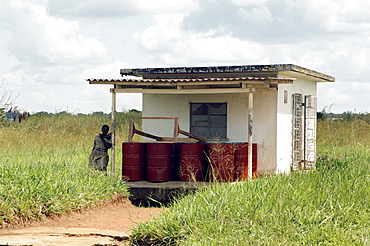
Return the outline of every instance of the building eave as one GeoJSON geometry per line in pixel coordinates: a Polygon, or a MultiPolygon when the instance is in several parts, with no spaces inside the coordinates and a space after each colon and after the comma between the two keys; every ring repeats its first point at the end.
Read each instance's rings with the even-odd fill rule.
{"type": "Polygon", "coordinates": [[[319,81],[334,82],[335,78],[329,75],[312,70],[292,64],[274,64],[270,65],[251,65],[229,66],[220,66],[198,67],[173,67],[151,68],[144,68],[122,69],[120,71],[121,76],[140,76],[144,78],[187,78],[210,77],[216,77],[220,76],[229,77],[239,77],[242,75],[246,75],[250,74],[254,76],[263,75],[275,75],[279,72],[288,71],[294,72],[315,78],[319,81]]]}
{"type": "Polygon", "coordinates": [[[278,84],[291,84],[296,79],[280,78],[256,77],[243,77],[239,78],[204,78],[182,79],[145,79],[139,78],[135,79],[131,78],[115,79],[86,79],[91,84],[114,85],[112,89],[116,92],[125,93],[147,93],[170,94],[196,94],[219,93],[242,93],[250,91],[276,91],[278,87],[278,84]]]}

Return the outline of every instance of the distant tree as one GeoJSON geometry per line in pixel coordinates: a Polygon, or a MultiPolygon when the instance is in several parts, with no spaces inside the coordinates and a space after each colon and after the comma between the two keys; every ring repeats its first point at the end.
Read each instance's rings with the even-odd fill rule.
{"type": "Polygon", "coordinates": [[[100,111],[96,111],[91,114],[93,115],[106,115],[104,112],[100,111]]]}
{"type": "Polygon", "coordinates": [[[42,111],[34,113],[30,116],[35,117],[41,117],[52,116],[53,114],[54,113],[50,113],[45,111],[42,111]]]}
{"type": "Polygon", "coordinates": [[[129,109],[128,112],[131,113],[140,113],[142,112],[136,109],[129,109]]]}
{"type": "Polygon", "coordinates": [[[325,119],[325,113],[323,112],[317,112],[317,118],[318,120],[322,120],[325,119]]]}
{"type": "Polygon", "coordinates": [[[72,114],[66,111],[62,111],[54,114],[57,115],[70,115],[72,114]]]}

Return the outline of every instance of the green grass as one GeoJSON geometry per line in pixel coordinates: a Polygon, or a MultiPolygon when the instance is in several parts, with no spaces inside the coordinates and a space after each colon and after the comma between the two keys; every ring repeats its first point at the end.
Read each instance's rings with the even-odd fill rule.
{"type": "MultiPolygon", "coordinates": [[[[370,245],[370,130],[369,121],[358,118],[340,121],[319,121],[317,137],[318,157],[317,170],[304,173],[295,173],[291,175],[274,175],[244,182],[215,184],[177,201],[159,217],[138,225],[132,236],[133,244],[142,245],[154,244],[159,245],[370,245]]],[[[102,124],[110,124],[110,118],[103,115],[81,115],[59,114],[51,117],[35,116],[19,124],[0,126],[0,225],[5,226],[14,225],[32,219],[40,219],[53,214],[59,214],[97,204],[128,194],[126,186],[120,180],[120,155],[121,147],[117,146],[116,177],[109,177],[87,168],[88,160],[94,136],[99,133],[102,124]]],[[[134,113],[120,113],[117,118],[117,144],[126,140],[129,116],[140,116],[134,113]]]]}
{"type": "Polygon", "coordinates": [[[10,223],[15,224],[21,223],[30,219],[38,219],[55,214],[63,213],[68,210],[75,210],[114,198],[114,196],[127,196],[127,190],[123,183],[119,181],[115,178],[107,177],[100,173],[87,168],[85,159],[89,152],[77,151],[73,153],[69,151],[36,151],[32,153],[20,153],[18,157],[12,156],[1,156],[0,179],[1,184],[0,193],[0,220],[4,226],[10,223]]]}
{"type": "Polygon", "coordinates": [[[370,143],[368,123],[356,120],[338,122],[330,121],[318,121],[318,157],[317,170],[303,173],[296,173],[289,175],[274,175],[257,179],[251,182],[227,183],[217,184],[203,189],[174,203],[172,207],[161,216],[137,226],[132,236],[133,245],[316,245],[370,245],[370,143]]]}
{"type": "MultiPolygon", "coordinates": [[[[4,227],[16,225],[32,219],[40,219],[53,214],[60,214],[65,212],[99,204],[118,197],[128,196],[127,186],[120,180],[121,165],[119,157],[116,163],[116,177],[106,176],[99,172],[88,168],[88,159],[93,143],[94,136],[100,133],[101,124],[110,124],[110,117],[102,115],[73,115],[64,113],[50,117],[42,116],[34,116],[21,123],[11,124],[0,127],[0,226],[4,227]]],[[[138,116],[137,114],[119,113],[117,119],[117,142],[123,141],[126,137],[128,124],[130,116],[138,116]]],[[[117,150],[117,157],[120,156],[120,149],[118,145],[117,150]]]]}

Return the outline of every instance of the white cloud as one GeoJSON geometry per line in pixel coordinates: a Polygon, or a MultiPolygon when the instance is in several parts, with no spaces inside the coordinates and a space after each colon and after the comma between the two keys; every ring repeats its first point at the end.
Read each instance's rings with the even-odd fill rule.
{"type": "Polygon", "coordinates": [[[81,77],[85,79],[95,78],[99,78],[103,79],[107,78],[112,79],[116,78],[120,78],[120,71],[123,67],[127,66],[127,63],[120,61],[115,61],[117,62],[101,64],[85,69],[81,72],[81,77]]]}
{"type": "Polygon", "coordinates": [[[153,17],[153,25],[140,33],[135,33],[133,36],[143,47],[149,51],[173,51],[174,45],[176,45],[182,34],[179,27],[183,19],[183,15],[179,14],[161,15],[158,14],[153,17]]]}
{"type": "MultiPolygon", "coordinates": [[[[340,1],[340,9],[338,9],[338,15],[343,22],[349,22],[358,24],[362,24],[363,23],[368,25],[370,21],[370,14],[368,10],[370,9],[370,2],[365,0],[352,0],[350,1],[340,1]]],[[[331,3],[335,2],[334,0],[331,3]]]]}
{"type": "MultiPolygon", "coordinates": [[[[91,0],[2,0],[0,4],[0,53],[1,77],[5,78],[6,87],[21,95],[17,101],[19,106],[26,105],[29,111],[52,110],[79,110],[83,112],[102,111],[109,111],[111,100],[108,86],[89,85],[84,79],[91,78],[119,78],[119,68],[166,66],[190,66],[291,63],[319,71],[336,77],[337,83],[319,83],[319,108],[333,104],[332,110],[338,112],[355,109],[369,111],[368,101],[370,72],[369,68],[370,46],[370,2],[365,0],[301,0],[183,0],[179,1],[167,0],[109,0],[105,1],[91,0]]],[[[141,108],[141,95],[125,95],[118,96],[119,108],[141,108]]]]}
{"type": "Polygon", "coordinates": [[[253,6],[264,6],[268,0],[228,0],[232,3],[238,6],[244,7],[253,6]]]}
{"type": "Polygon", "coordinates": [[[47,8],[49,14],[54,16],[65,17],[82,17],[99,18],[104,17],[127,16],[134,15],[138,13],[138,11],[132,1],[118,0],[108,0],[104,1],[96,0],[81,0],[77,1],[73,0],[49,0],[47,8]]]}
{"type": "Polygon", "coordinates": [[[324,0],[304,1],[280,0],[282,1],[268,0],[261,1],[237,0],[222,0],[218,1],[202,0],[200,2],[201,10],[190,13],[185,19],[184,27],[188,29],[203,32],[213,29],[220,30],[218,34],[223,33],[222,29],[232,33],[235,37],[273,44],[305,42],[306,40],[329,39],[345,34],[354,34],[358,35],[370,29],[370,16],[366,7],[370,5],[366,0],[356,0],[357,6],[349,1],[324,0]],[[253,32],[248,32],[248,30],[253,30],[253,32]],[[359,13],[357,16],[356,9],[359,13]]]}
{"type": "Polygon", "coordinates": [[[111,18],[126,17],[143,14],[173,13],[186,13],[199,7],[196,0],[183,0],[179,1],[167,0],[158,0],[154,1],[150,0],[108,0],[104,1],[98,0],[81,0],[77,1],[73,0],[49,0],[48,5],[48,13],[55,16],[71,18],[81,17],[94,18],[111,18]]]}
{"type": "Polygon", "coordinates": [[[370,82],[365,83],[353,82],[348,82],[338,81],[334,83],[319,83],[318,90],[318,102],[319,100],[318,111],[321,111],[325,106],[327,111],[330,106],[331,113],[339,113],[347,111],[370,112],[368,95],[370,94],[370,82]]]}
{"type": "Polygon", "coordinates": [[[95,63],[98,59],[103,61],[109,59],[106,49],[103,44],[96,40],[88,38],[80,34],[79,25],[77,22],[66,21],[61,19],[50,17],[45,13],[44,7],[21,1],[14,0],[2,10],[8,13],[5,20],[12,31],[13,36],[8,45],[10,53],[15,55],[21,61],[27,63],[31,66],[38,66],[58,64],[77,63],[84,62],[91,63],[95,63]]]}
{"type": "Polygon", "coordinates": [[[345,94],[344,91],[337,88],[329,88],[326,93],[326,98],[335,98],[336,100],[341,102],[341,104],[346,104],[350,103],[351,98],[350,96],[345,94]]]}
{"type": "Polygon", "coordinates": [[[259,7],[255,7],[250,10],[240,9],[239,8],[238,14],[244,21],[249,22],[260,23],[269,22],[273,21],[273,17],[272,17],[271,13],[267,7],[263,6],[259,7]]]}
{"type": "Polygon", "coordinates": [[[229,34],[218,36],[213,35],[214,31],[211,30],[205,33],[196,33],[180,29],[182,28],[183,15],[156,15],[153,19],[153,25],[142,32],[133,34],[135,39],[143,48],[152,53],[152,60],[164,65],[189,64],[206,64],[225,63],[257,61],[259,63],[267,61],[266,55],[262,47],[256,43],[236,38],[229,34]]]}
{"type": "Polygon", "coordinates": [[[158,0],[154,1],[150,0],[133,0],[138,9],[145,13],[159,14],[162,13],[170,14],[175,13],[181,13],[186,14],[192,11],[198,10],[199,8],[198,1],[196,0],[183,0],[179,1],[167,0],[158,0]]]}
{"type": "Polygon", "coordinates": [[[184,55],[188,54],[189,64],[193,63],[195,59],[201,61],[204,65],[209,64],[225,64],[234,65],[234,63],[243,63],[241,64],[256,63],[260,64],[263,63],[268,63],[268,59],[263,48],[259,45],[255,43],[238,39],[228,35],[216,37],[198,36],[194,36],[188,43],[190,47],[191,52],[181,54],[184,55]]]}

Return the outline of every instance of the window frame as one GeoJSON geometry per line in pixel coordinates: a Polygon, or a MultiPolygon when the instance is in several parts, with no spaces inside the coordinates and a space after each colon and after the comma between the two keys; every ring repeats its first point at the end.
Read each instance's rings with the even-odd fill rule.
{"type": "Polygon", "coordinates": [[[227,114],[228,110],[228,103],[226,102],[191,102],[189,104],[189,108],[190,120],[189,129],[190,133],[206,138],[209,141],[228,141],[227,134],[227,125],[228,118],[227,114]],[[197,105],[198,104],[203,105],[201,104],[207,105],[207,126],[197,126],[193,124],[193,121],[195,114],[193,114],[193,105],[197,105]],[[213,125],[211,124],[211,120],[212,116],[220,116],[225,118],[224,120],[224,124],[222,125],[213,125]],[[225,106],[225,112],[221,113],[212,113],[212,108],[211,106],[216,104],[221,104],[225,106]],[[224,133],[224,136],[210,136],[212,130],[216,129],[214,128],[222,128],[224,133]],[[198,133],[194,132],[194,128],[196,128],[197,127],[201,128],[203,127],[207,129],[207,136],[202,135],[198,133]]]}

